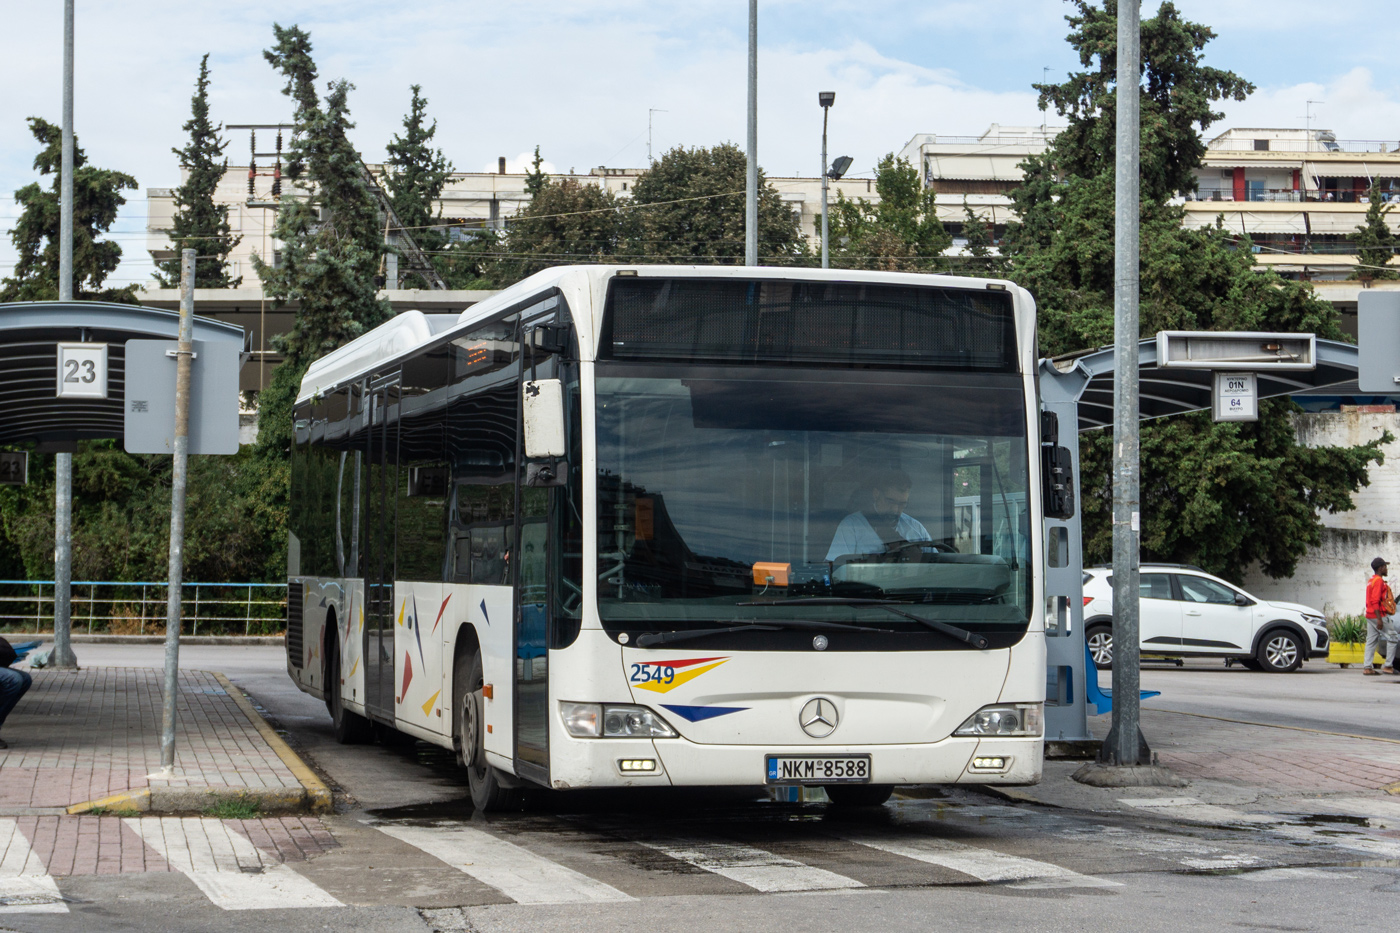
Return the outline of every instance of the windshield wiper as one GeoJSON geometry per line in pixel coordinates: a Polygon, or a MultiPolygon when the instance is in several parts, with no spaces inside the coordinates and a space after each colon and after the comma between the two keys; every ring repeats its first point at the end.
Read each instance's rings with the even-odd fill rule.
{"type": "MultiPolygon", "coordinates": [[[[773,620],[761,623],[749,623],[724,628],[645,633],[636,639],[635,646],[643,648],[661,644],[718,634],[746,631],[778,631],[788,629],[813,630],[835,630],[888,633],[893,634],[892,630],[845,623],[813,620],[773,620]]],[[[779,605],[775,603],[759,602],[735,604],[744,606],[763,605],[779,605]]]]}
{"type": "Polygon", "coordinates": [[[894,600],[863,598],[820,597],[785,599],[780,605],[849,605],[853,606],[868,605],[877,607],[922,624],[935,631],[961,641],[979,649],[986,649],[990,643],[984,636],[944,622],[919,616],[898,608],[899,602],[894,600]]]}

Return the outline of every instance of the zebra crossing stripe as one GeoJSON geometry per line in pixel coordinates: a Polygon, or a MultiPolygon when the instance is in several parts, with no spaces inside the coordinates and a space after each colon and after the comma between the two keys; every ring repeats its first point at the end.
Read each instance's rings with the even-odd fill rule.
{"type": "Polygon", "coordinates": [[[129,818],[122,821],[174,869],[187,876],[213,904],[225,910],[281,909],[344,906],[341,902],[288,866],[262,854],[248,839],[216,819],[166,817],[162,818],[129,818]]]}
{"type": "Polygon", "coordinates": [[[1119,882],[1078,873],[1058,865],[963,844],[935,837],[908,835],[897,838],[889,838],[869,833],[852,832],[838,834],[845,840],[891,854],[950,869],[986,882],[1009,882],[1012,888],[1097,888],[1122,886],[1119,882]]]}
{"type": "Polygon", "coordinates": [[[0,819],[0,914],[23,913],[69,913],[55,882],[13,819],[0,819]]]}
{"type": "Polygon", "coordinates": [[[864,887],[859,881],[760,849],[742,844],[684,839],[634,839],[637,843],[659,851],[670,857],[745,885],[762,892],[785,892],[844,889],[864,887]]]}
{"type": "Polygon", "coordinates": [[[416,826],[373,824],[379,831],[409,844],[493,888],[520,904],[548,904],[635,901],[633,897],[613,887],[486,832],[460,824],[440,823],[433,826],[416,826]]]}

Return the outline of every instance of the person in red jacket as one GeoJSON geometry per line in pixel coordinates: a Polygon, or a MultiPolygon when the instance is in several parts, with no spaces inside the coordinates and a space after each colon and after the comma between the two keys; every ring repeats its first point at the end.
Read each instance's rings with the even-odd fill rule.
{"type": "Polygon", "coordinates": [[[1384,639],[1388,645],[1384,666],[1381,673],[1393,674],[1398,639],[1393,623],[1395,604],[1393,593],[1385,579],[1388,568],[1387,563],[1380,557],[1375,557],[1371,563],[1373,574],[1367,585],[1366,591],[1365,612],[1367,620],[1367,634],[1365,652],[1362,668],[1363,674],[1372,675],[1378,674],[1373,665],[1374,656],[1380,640],[1384,639]]]}

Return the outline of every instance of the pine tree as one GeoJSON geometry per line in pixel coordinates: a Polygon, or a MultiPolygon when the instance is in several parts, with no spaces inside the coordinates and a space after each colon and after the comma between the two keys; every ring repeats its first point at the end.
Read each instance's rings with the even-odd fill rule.
{"type": "MultiPolygon", "coordinates": [[[[242,278],[230,277],[227,258],[242,238],[232,235],[228,205],[215,203],[214,194],[227,168],[227,159],[222,157],[228,143],[218,137],[223,125],[215,126],[209,119],[208,92],[209,82],[208,53],[202,58],[195,92],[191,100],[191,117],[183,126],[189,140],[185,147],[171,150],[180,158],[180,165],[188,173],[183,184],[173,192],[175,208],[170,238],[176,250],[195,249],[197,254],[195,288],[237,288],[242,278]]],[[[174,259],[158,261],[156,277],[164,288],[176,288],[180,286],[181,260],[178,255],[174,259]]]]}
{"type": "Polygon", "coordinates": [[[917,167],[889,152],[877,165],[875,186],[880,198],[875,203],[861,197],[852,202],[839,193],[829,223],[829,239],[836,247],[830,250],[830,263],[833,267],[926,272],[943,270],[946,264],[941,255],[953,242],[937,216],[935,191],[923,186],[917,167]]]}
{"type": "Polygon", "coordinates": [[[348,81],[333,82],[323,105],[314,89],[317,77],[309,34],[299,28],[274,26],[276,45],[263,55],[287,79],[283,93],[295,100],[294,129],[288,160],[288,176],[296,190],[281,199],[274,236],[284,244],[276,265],[254,256],[254,265],[275,307],[296,300],[299,308],[292,329],[276,343],[285,356],[259,400],[259,448],[285,458],[290,446],[291,408],[302,373],[310,362],[388,319],[392,313],[387,301],[378,298],[374,279],[384,250],[377,208],[359,154],[349,142],[348,81]]]}
{"type": "Polygon", "coordinates": [[[398,220],[421,248],[431,252],[442,248],[448,238],[444,231],[430,227],[434,217],[433,207],[450,177],[453,167],[441,150],[430,148],[438,126],[435,120],[429,126],[426,115],[427,100],[421,96],[421,85],[412,85],[410,110],[403,120],[404,132],[400,135],[395,135],[388,145],[384,186],[398,220]]]}
{"type": "MultiPolygon", "coordinates": [[[[1259,422],[1216,424],[1204,412],[1145,423],[1141,429],[1143,559],[1188,562],[1237,580],[1254,564],[1271,576],[1289,576],[1307,547],[1322,540],[1317,512],[1353,509],[1351,494],[1362,485],[1391,435],[1351,448],[1305,448],[1297,443],[1290,418],[1298,406],[1286,398],[1262,401],[1259,422]]],[[[1185,231],[1182,209],[1167,203],[1171,195],[1194,187],[1194,172],[1203,163],[1200,133],[1221,117],[1210,102],[1243,98],[1253,87],[1237,75],[1201,64],[1204,47],[1214,35],[1207,27],[1183,20],[1169,1],[1141,25],[1142,87],[1141,324],[1143,337],[1164,329],[1308,332],[1342,340],[1336,311],[1305,286],[1256,269],[1252,254],[1220,227],[1185,231]]],[[[1069,39],[1086,70],[1060,85],[1037,85],[1045,102],[1053,105],[1069,124],[1044,154],[1025,161],[1025,182],[1012,194],[1020,221],[1010,225],[1001,243],[1015,279],[1030,289],[1038,304],[1041,353],[1048,356],[1102,346],[1113,341],[1114,242],[1114,149],[1116,0],[1106,0],[1103,9],[1076,0],[1069,39]]],[[[1081,434],[1081,480],[1086,562],[1107,559],[1111,550],[1111,432],[1081,434]]]]}
{"type": "Polygon", "coordinates": [[[1396,238],[1387,221],[1387,216],[1395,206],[1386,202],[1379,185],[1379,179],[1374,179],[1370,187],[1369,194],[1369,204],[1364,223],[1357,228],[1354,238],[1357,247],[1359,266],[1350,277],[1354,279],[1394,279],[1400,276],[1400,272],[1389,264],[1394,257],[1396,238]]]}
{"type": "MultiPolygon", "coordinates": [[[[62,129],[36,116],[26,122],[41,148],[32,165],[43,176],[52,176],[51,185],[46,189],[37,181],[15,191],[15,200],[23,210],[10,236],[19,256],[12,275],[0,281],[0,302],[58,299],[61,165],[62,161],[62,129]]],[[[109,231],[126,199],[120,192],[137,188],[136,179],[124,173],[91,166],[74,138],[73,263],[73,296],[78,300],[136,303],[134,284],[121,288],[103,287],[108,276],[118,268],[122,252],[118,243],[98,238],[109,231]]]]}
{"type": "MultiPolygon", "coordinates": [[[[743,264],[745,256],[745,202],[747,167],[746,156],[735,145],[726,143],[707,149],[678,147],[666,153],[636,180],[623,220],[623,244],[619,249],[630,261],[693,263],[743,264]]],[[[790,264],[804,259],[804,246],[796,217],[760,170],[758,198],[758,257],[761,265],[790,264]]]]}

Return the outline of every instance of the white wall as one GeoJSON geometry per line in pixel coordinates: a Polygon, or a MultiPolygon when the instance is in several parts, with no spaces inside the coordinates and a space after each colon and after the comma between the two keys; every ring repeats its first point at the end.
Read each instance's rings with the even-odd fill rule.
{"type": "Polygon", "coordinates": [[[1322,544],[1307,551],[1290,579],[1272,579],[1255,569],[1247,575],[1244,587],[1259,597],[1302,603],[1332,614],[1362,614],[1364,610],[1364,587],[1370,576],[1370,560],[1379,555],[1392,562],[1400,560],[1400,415],[1394,412],[1346,411],[1296,415],[1295,424],[1299,441],[1306,446],[1352,446],[1368,443],[1388,430],[1398,439],[1384,447],[1386,463],[1370,468],[1370,483],[1354,495],[1355,510],[1320,516],[1324,526],[1322,544]]]}

